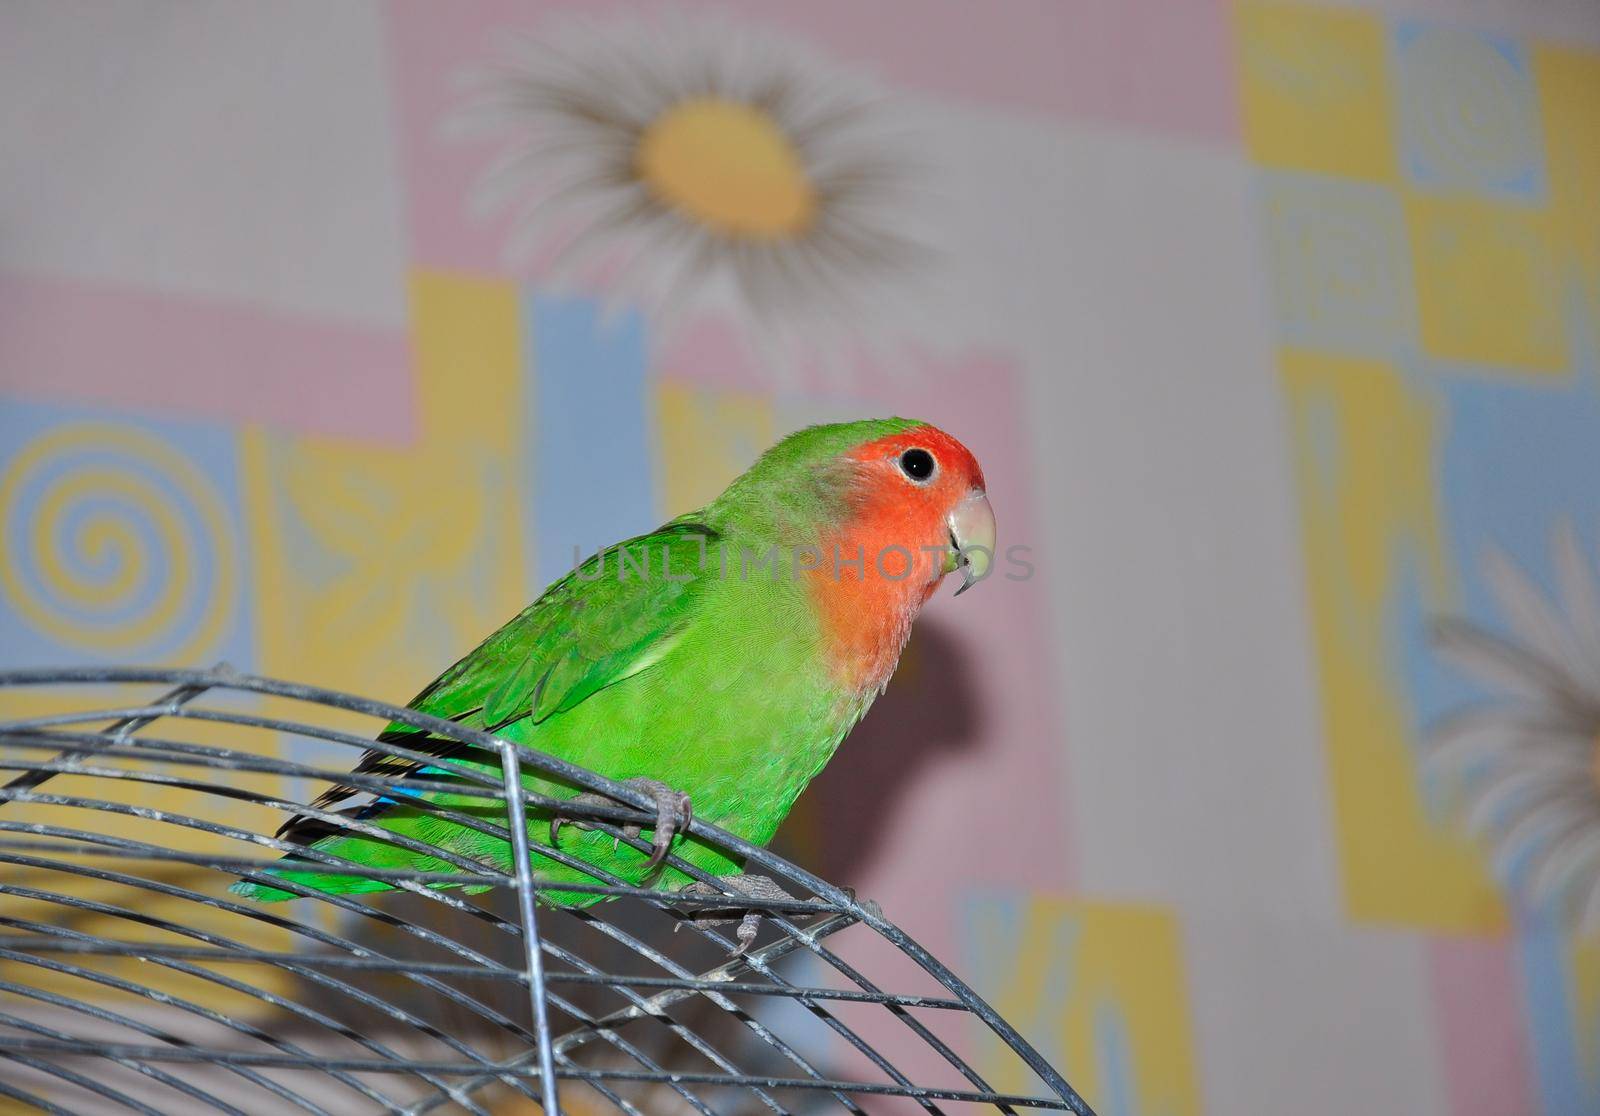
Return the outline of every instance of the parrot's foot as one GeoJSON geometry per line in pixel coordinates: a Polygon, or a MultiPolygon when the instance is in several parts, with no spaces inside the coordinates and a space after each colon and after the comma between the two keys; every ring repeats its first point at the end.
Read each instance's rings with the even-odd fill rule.
{"type": "MultiPolygon", "coordinates": [[[[692,805],[689,795],[657,780],[642,777],[623,780],[623,784],[646,794],[653,800],[657,813],[653,833],[652,852],[646,867],[652,869],[659,865],[668,854],[674,836],[679,830],[687,827],[692,819],[692,805]]],[[[568,800],[575,804],[607,806],[631,806],[599,793],[584,792],[568,800]]],[[[561,826],[569,822],[581,829],[592,829],[593,825],[585,821],[556,814],[549,823],[550,844],[555,847],[561,826]]],[[[622,832],[631,838],[639,837],[641,827],[631,823],[622,827],[622,832]]]]}
{"type": "MultiPolygon", "coordinates": [[[[724,891],[758,900],[791,902],[796,899],[767,876],[756,874],[735,874],[715,877],[722,888],[697,880],[681,888],[677,893],[686,897],[729,898],[724,891]]],[[[722,925],[738,921],[735,933],[738,943],[731,956],[742,956],[755,941],[763,914],[759,909],[701,907],[688,917],[700,925],[722,925]]]]}

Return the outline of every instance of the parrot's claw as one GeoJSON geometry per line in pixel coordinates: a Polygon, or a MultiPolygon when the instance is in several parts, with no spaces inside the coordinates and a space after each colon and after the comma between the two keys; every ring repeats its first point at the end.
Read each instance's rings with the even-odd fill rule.
{"type": "MultiPolygon", "coordinates": [[[[756,874],[737,874],[715,877],[721,887],[702,881],[695,881],[678,890],[678,894],[689,897],[730,898],[724,893],[729,891],[756,900],[792,902],[796,899],[767,876],[756,874]]],[[[687,916],[700,925],[721,925],[738,921],[735,935],[738,943],[729,956],[743,956],[756,941],[763,912],[757,908],[746,910],[733,906],[728,908],[702,907],[687,916]]]]}
{"type": "MultiPolygon", "coordinates": [[[[658,780],[642,777],[624,780],[623,784],[646,794],[654,801],[657,814],[653,832],[652,851],[646,866],[648,870],[659,866],[669,853],[673,838],[679,830],[687,828],[693,818],[690,796],[658,780]]],[[[605,806],[630,805],[596,792],[584,792],[569,800],[572,804],[605,806]]],[[[581,829],[594,828],[589,822],[557,814],[550,819],[549,830],[550,843],[554,848],[562,825],[569,822],[581,829]]],[[[641,833],[641,826],[630,823],[622,827],[623,834],[636,839],[641,833]]],[[[618,839],[613,837],[613,850],[618,847],[618,839]]]]}
{"type": "Polygon", "coordinates": [[[881,905],[873,899],[859,899],[856,891],[853,887],[845,886],[842,889],[850,900],[857,903],[862,910],[872,917],[880,919],[884,917],[881,905]]]}

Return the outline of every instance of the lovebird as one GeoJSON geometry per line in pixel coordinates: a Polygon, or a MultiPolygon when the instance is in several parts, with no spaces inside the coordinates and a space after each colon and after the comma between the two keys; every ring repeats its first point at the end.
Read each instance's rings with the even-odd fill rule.
{"type": "MultiPolygon", "coordinates": [[[[679,831],[697,816],[762,847],[770,841],[796,799],[889,682],[918,613],[948,573],[963,570],[961,592],[989,574],[997,527],[978,460],[953,436],[922,421],[894,418],[812,426],[781,439],[708,505],[591,556],[424,689],[409,707],[527,745],[642,790],[657,806],[648,852],[529,803],[530,848],[534,875],[548,882],[604,882],[541,854],[538,831],[547,843],[630,885],[720,895],[663,860],[670,850],[741,896],[784,897],[770,879],[746,874],[724,851],[679,831]]],[[[510,873],[511,844],[414,805],[417,797],[504,826],[504,803],[440,789],[408,789],[408,780],[449,781],[449,769],[372,750],[354,768],[394,788],[340,814],[510,873]]],[[[307,813],[286,822],[279,837],[362,866],[460,874],[461,867],[307,813]]],[[[378,740],[500,774],[499,757],[395,723],[378,740]]],[[[391,890],[391,882],[361,876],[297,871],[292,853],[264,871],[326,893],[391,890]]],[[[553,799],[618,803],[529,772],[527,789],[553,799]]],[[[296,897],[267,883],[244,880],[231,890],[268,903],[296,897]]],[[[600,900],[591,893],[540,890],[541,901],[576,907],[600,900]]],[[[358,792],[335,785],[313,804],[324,811],[358,792]]],[[[738,930],[741,951],[757,934],[749,914],[738,930]]]]}

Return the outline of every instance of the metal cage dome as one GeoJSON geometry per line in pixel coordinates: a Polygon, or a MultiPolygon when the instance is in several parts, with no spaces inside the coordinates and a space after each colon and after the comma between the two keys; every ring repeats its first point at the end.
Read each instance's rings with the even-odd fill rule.
{"type": "MultiPolygon", "coordinates": [[[[524,812],[542,804],[520,777],[531,770],[642,808],[583,808],[586,823],[625,841],[624,824],[651,821],[639,792],[527,748],[394,705],[217,668],[206,672],[144,669],[42,670],[0,674],[6,719],[0,722],[0,1097],[41,1111],[420,1113],[439,1111],[670,1114],[1062,1110],[1090,1116],[1088,1104],[988,1004],[870,903],[698,819],[689,830],[777,882],[793,900],[737,899],[737,908],[762,910],[762,930],[750,950],[736,956],[728,929],[697,914],[696,900],[596,876],[590,892],[619,899],[578,910],[541,904],[531,859],[574,859],[537,841],[524,812]],[[428,846],[454,873],[363,870],[325,854],[307,869],[372,874],[395,890],[336,896],[256,873],[293,845],[266,835],[335,782],[381,793],[381,778],[349,774],[357,756],[394,720],[499,755],[501,779],[464,765],[451,772],[511,823],[487,827],[512,843],[518,870],[509,874],[428,846]],[[239,877],[263,879],[304,897],[270,906],[229,894],[239,877]],[[956,1052],[981,1043],[987,1076],[956,1052]]],[[[322,811],[330,824],[360,827],[349,815],[322,811]]],[[[691,876],[712,880],[675,857],[670,862],[691,876]]]]}

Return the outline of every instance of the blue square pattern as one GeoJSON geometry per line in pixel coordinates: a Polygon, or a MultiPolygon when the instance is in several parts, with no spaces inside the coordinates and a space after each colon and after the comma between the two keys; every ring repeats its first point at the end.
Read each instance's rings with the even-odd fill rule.
{"type": "Polygon", "coordinates": [[[650,418],[651,397],[646,329],[642,316],[631,310],[609,319],[600,300],[578,296],[560,296],[529,289],[525,301],[530,416],[531,439],[529,468],[534,479],[534,516],[531,553],[538,555],[536,592],[609,543],[654,529],[659,522],[653,483],[655,456],[650,418]]]}
{"type": "Polygon", "coordinates": [[[1276,311],[1281,338],[1290,344],[1362,356],[1395,357],[1415,350],[1417,333],[1414,284],[1403,212],[1398,196],[1389,187],[1293,172],[1266,172],[1260,182],[1276,311]]]}
{"type": "Polygon", "coordinates": [[[1468,192],[1538,203],[1545,196],[1545,175],[1538,101],[1525,49],[1514,40],[1497,35],[1404,20],[1396,25],[1393,38],[1398,90],[1400,159],[1410,180],[1424,189],[1468,192]]]}
{"type": "Polygon", "coordinates": [[[0,399],[0,667],[110,664],[204,666],[223,659],[247,669],[254,659],[234,434],[228,429],[201,423],[159,421],[108,411],[0,399]]]}

